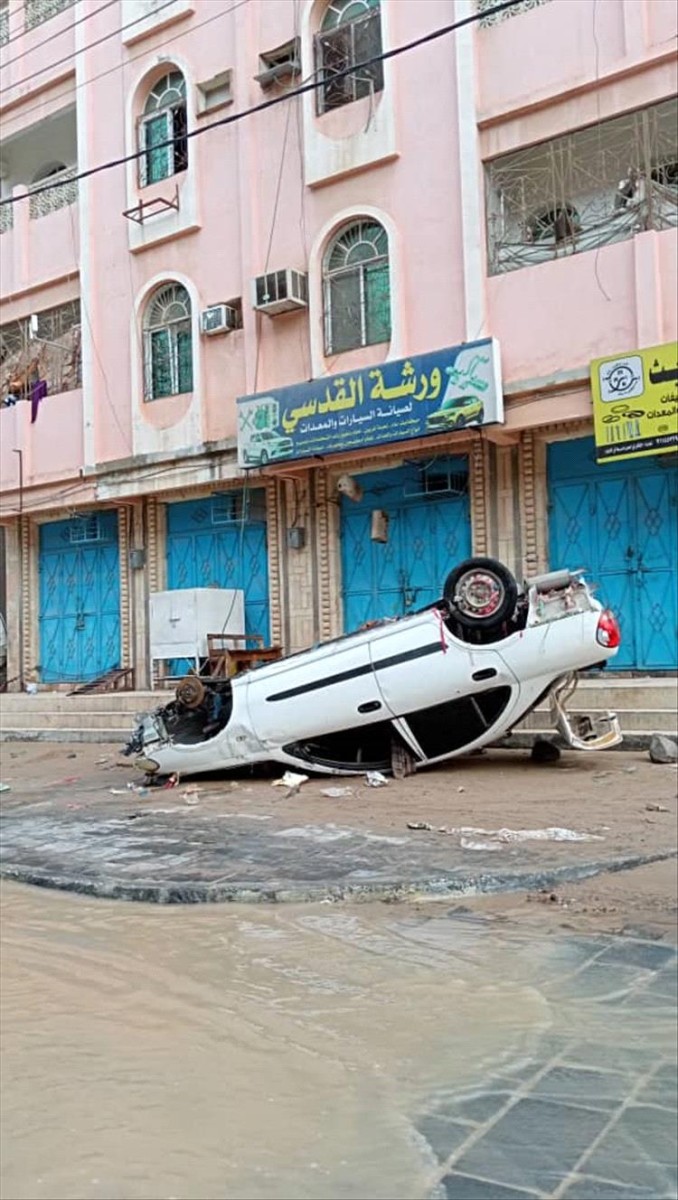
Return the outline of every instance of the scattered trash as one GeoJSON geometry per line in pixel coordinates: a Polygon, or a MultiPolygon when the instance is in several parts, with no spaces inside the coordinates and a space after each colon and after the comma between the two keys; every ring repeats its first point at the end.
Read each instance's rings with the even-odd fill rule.
{"type": "Polygon", "coordinates": [[[95,760],[95,765],[102,765],[107,764],[109,760],[108,757],[102,757],[95,760]]]}
{"type": "Polygon", "coordinates": [[[379,787],[387,785],[389,781],[381,772],[375,771],[368,771],[366,774],[366,781],[368,786],[373,787],[379,787]]]}
{"type": "Polygon", "coordinates": [[[533,744],[530,756],[532,762],[542,765],[555,762],[559,760],[561,756],[561,750],[552,742],[542,738],[537,738],[533,744]]]}
{"type": "Polygon", "coordinates": [[[3,793],[11,791],[11,788],[9,784],[0,781],[0,793],[3,793]]]}
{"type": "Polygon", "coordinates": [[[610,771],[602,771],[604,772],[599,772],[592,775],[592,781],[599,782],[605,780],[611,777],[613,773],[610,771]]]}
{"type": "MultiPolygon", "coordinates": [[[[489,830],[472,827],[449,827],[439,826],[436,832],[459,837],[461,848],[473,850],[496,850],[507,844],[522,842],[528,840],[570,842],[604,840],[603,835],[578,832],[567,828],[555,827],[540,829],[513,830],[505,828],[497,830],[489,830]]],[[[407,822],[407,828],[414,830],[431,831],[435,828],[430,823],[423,822],[407,822]]]]}
{"type": "Polygon", "coordinates": [[[670,810],[666,807],[660,804],[656,803],[648,803],[645,807],[646,811],[652,812],[663,813],[668,813],[670,810]]]}
{"type": "Polygon", "coordinates": [[[624,773],[630,774],[636,772],[638,768],[636,767],[638,766],[625,766],[623,769],[624,773]]]}
{"type": "Polygon", "coordinates": [[[347,787],[330,787],[321,791],[321,795],[330,798],[340,798],[351,795],[353,794],[352,789],[347,787]]]}
{"type": "Polygon", "coordinates": [[[463,786],[459,786],[457,789],[458,794],[459,793],[463,793],[465,792],[465,788],[463,786]]]}
{"type": "Polygon", "coordinates": [[[288,788],[299,789],[304,783],[308,781],[309,776],[292,772],[287,770],[282,777],[276,780],[272,781],[272,786],[280,786],[288,788]]]}
{"type": "Polygon", "coordinates": [[[145,799],[150,793],[148,788],[142,785],[136,785],[130,782],[129,782],[124,789],[113,788],[109,789],[109,793],[113,795],[120,795],[129,796],[130,792],[131,792],[145,799]]]}
{"type": "Polygon", "coordinates": [[[652,762],[656,764],[670,764],[678,762],[678,744],[675,739],[664,734],[653,734],[650,741],[649,752],[649,757],[652,762]]]}
{"type": "Polygon", "coordinates": [[[28,682],[25,686],[25,690],[26,694],[31,695],[36,695],[38,691],[38,685],[33,682],[28,682]]]}
{"type": "Polygon", "coordinates": [[[200,798],[198,795],[199,789],[197,785],[193,784],[186,788],[186,790],[182,792],[182,798],[188,806],[193,806],[200,804],[200,798]]]}
{"type": "Polygon", "coordinates": [[[69,759],[76,759],[78,755],[74,752],[70,752],[65,756],[69,759]]]}

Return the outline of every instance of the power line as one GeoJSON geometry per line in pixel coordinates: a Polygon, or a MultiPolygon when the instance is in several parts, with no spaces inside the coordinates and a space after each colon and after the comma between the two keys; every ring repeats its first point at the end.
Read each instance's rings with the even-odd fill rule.
{"type": "MultiPolygon", "coordinates": [[[[497,13],[516,7],[523,0],[502,0],[502,2],[489,9],[482,10],[444,27],[440,28],[402,45],[333,73],[332,82],[355,74],[369,67],[396,57],[497,13]]],[[[325,79],[311,81],[251,107],[182,134],[177,138],[171,138],[154,146],[154,150],[172,146],[177,142],[195,138],[214,129],[228,126],[248,117],[267,110],[302,94],[316,91],[327,84],[325,79]]],[[[136,161],[145,156],[147,150],[143,149],[87,169],[73,176],[72,181],[88,178],[105,171],[136,161]]],[[[57,182],[30,189],[30,197],[63,185],[57,182]]],[[[0,207],[26,200],[28,194],[10,197],[0,201],[0,207]]]]}
{"type": "MultiPolygon", "coordinates": [[[[163,41],[154,44],[154,53],[169,45],[180,36],[186,38],[203,27],[224,16],[228,15],[250,1],[248,0],[239,0],[229,8],[218,12],[200,22],[175,32],[163,41]]],[[[73,93],[119,71],[139,60],[148,57],[148,50],[145,48],[137,54],[124,59],[113,66],[76,84],[72,89],[73,93]]],[[[28,108],[20,108],[22,117],[30,116],[33,112],[43,112],[43,104],[36,104],[28,108]]]]}
{"type": "MultiPolygon", "coordinates": [[[[74,20],[71,24],[46,38],[30,46],[21,53],[3,63],[3,70],[14,63],[19,61],[38,49],[56,40],[72,29],[102,12],[119,1],[117,0],[106,0],[99,7],[74,20]]],[[[4,45],[8,45],[24,36],[26,31],[5,41],[4,45]]]]}
{"type": "MultiPolygon", "coordinates": [[[[7,85],[0,89],[0,96],[6,92],[11,91],[30,82],[34,79],[59,66],[66,64],[79,55],[94,48],[139,23],[148,20],[149,13],[145,13],[126,24],[93,41],[58,60],[51,62],[44,67],[14,83],[7,85]]],[[[172,4],[175,0],[167,0],[154,11],[154,15],[161,12],[172,4]]]]}

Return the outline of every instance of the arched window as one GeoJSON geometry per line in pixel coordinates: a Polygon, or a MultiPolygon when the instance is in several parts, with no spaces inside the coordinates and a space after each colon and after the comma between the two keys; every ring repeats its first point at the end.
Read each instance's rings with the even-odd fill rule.
{"type": "Polygon", "coordinates": [[[336,79],[337,74],[381,54],[382,48],[380,6],[379,0],[330,0],[324,14],[320,29],[315,40],[316,68],[323,83],[316,93],[319,114],[383,90],[383,65],[379,62],[336,79]]]}
{"type": "Polygon", "coordinates": [[[160,286],[152,295],[147,304],[144,316],[144,368],[145,398],[149,400],[193,391],[191,303],[187,290],[181,284],[171,283],[160,286]]]}
{"type": "Polygon", "coordinates": [[[332,354],[358,347],[389,341],[391,334],[389,257],[387,232],[381,225],[371,220],[361,220],[344,227],[335,237],[325,254],[323,279],[326,354],[332,354]]]}
{"type": "Polygon", "coordinates": [[[140,150],[145,151],[140,159],[140,186],[153,183],[187,169],[188,157],[186,87],[183,75],[178,71],[172,71],[158,80],[148,95],[140,125],[140,150]]]}

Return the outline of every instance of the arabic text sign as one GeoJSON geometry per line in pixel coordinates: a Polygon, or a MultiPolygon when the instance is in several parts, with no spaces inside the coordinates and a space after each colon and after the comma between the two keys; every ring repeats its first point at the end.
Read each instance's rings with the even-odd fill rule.
{"type": "Polygon", "coordinates": [[[273,461],[306,458],[459,430],[469,427],[504,421],[498,343],[493,338],[475,342],[283,388],[270,393],[238,398],[238,460],[241,467],[262,466],[273,461]]]}
{"type": "Polygon", "coordinates": [[[678,342],[631,352],[625,355],[594,360],[591,364],[591,376],[597,461],[604,462],[677,451],[678,447],[678,342]]]}

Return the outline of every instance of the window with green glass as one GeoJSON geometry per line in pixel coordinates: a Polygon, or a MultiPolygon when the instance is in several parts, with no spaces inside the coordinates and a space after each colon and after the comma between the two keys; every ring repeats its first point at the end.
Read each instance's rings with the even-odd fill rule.
{"type": "Polygon", "coordinates": [[[328,355],[358,347],[389,341],[391,336],[390,274],[388,248],[388,237],[385,229],[375,221],[364,220],[352,223],[340,230],[330,245],[325,257],[323,276],[324,301],[325,348],[328,355]]]}
{"type": "Polygon", "coordinates": [[[181,284],[167,284],[160,287],[152,296],[147,307],[144,320],[144,391],[146,400],[153,400],[172,395],[191,392],[193,388],[193,351],[190,296],[181,284]]]}
{"type": "Polygon", "coordinates": [[[163,76],[155,85],[148,95],[140,125],[140,148],[143,152],[139,162],[141,186],[145,186],[186,170],[188,165],[187,115],[185,79],[179,71],[173,71],[163,76]]]}

